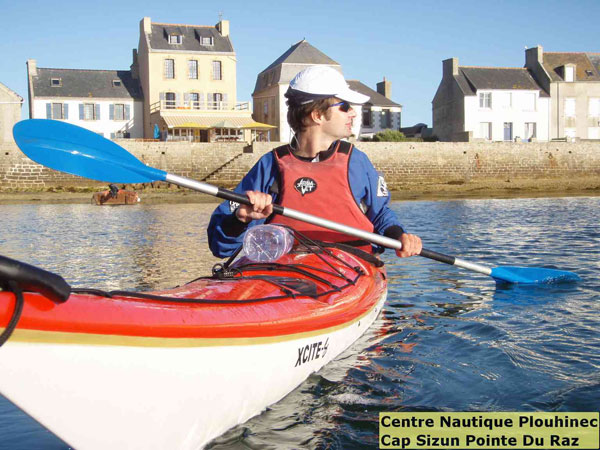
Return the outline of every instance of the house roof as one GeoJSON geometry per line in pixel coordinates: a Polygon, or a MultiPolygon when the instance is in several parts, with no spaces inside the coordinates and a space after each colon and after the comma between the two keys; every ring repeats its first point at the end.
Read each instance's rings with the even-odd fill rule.
{"type": "Polygon", "coordinates": [[[0,83],[0,90],[5,91],[8,95],[13,97],[22,102],[23,100],[23,98],[18,94],[12,90],[2,83],[0,83]]]}
{"type": "Polygon", "coordinates": [[[257,76],[254,92],[255,93],[274,85],[289,83],[295,76],[300,71],[306,66],[322,64],[332,66],[341,72],[341,66],[336,62],[310,44],[305,39],[292,46],[265,69],[257,76]]]}
{"type": "Polygon", "coordinates": [[[156,23],[151,23],[151,31],[148,41],[151,50],[169,50],[191,52],[210,52],[231,53],[235,52],[228,36],[223,36],[215,27],[207,26],[168,24],[156,23]],[[169,44],[169,34],[178,34],[182,36],[182,44],[169,44]],[[212,38],[213,45],[202,45],[201,37],[207,37],[212,38]]]}
{"type": "Polygon", "coordinates": [[[465,95],[476,95],[477,90],[493,89],[512,90],[535,90],[540,91],[540,96],[547,97],[549,96],[537,83],[527,68],[496,68],[459,66],[459,75],[455,77],[461,89],[465,95]]]}
{"type": "Polygon", "coordinates": [[[600,54],[596,53],[557,52],[543,52],[543,65],[550,76],[552,81],[564,81],[559,68],[567,64],[576,64],[576,81],[600,81],[600,54]]]}
{"type": "Polygon", "coordinates": [[[131,71],[107,70],[58,69],[52,68],[37,68],[37,76],[32,76],[33,92],[35,97],[98,98],[142,99],[142,95],[138,80],[134,80],[131,75],[131,71]],[[60,86],[51,86],[52,78],[60,78],[60,86]],[[121,80],[120,86],[115,86],[112,80],[121,80]]]}
{"type": "Polygon", "coordinates": [[[314,65],[318,64],[335,65],[339,65],[339,64],[303,39],[297,43],[293,45],[284,53],[266,68],[262,71],[265,72],[281,64],[307,64],[314,65]]]}
{"type": "Polygon", "coordinates": [[[357,80],[346,80],[351,89],[359,92],[370,97],[369,101],[366,102],[367,105],[375,106],[390,107],[401,107],[402,105],[394,102],[388,98],[374,90],[370,88],[361,82],[357,80]]]}

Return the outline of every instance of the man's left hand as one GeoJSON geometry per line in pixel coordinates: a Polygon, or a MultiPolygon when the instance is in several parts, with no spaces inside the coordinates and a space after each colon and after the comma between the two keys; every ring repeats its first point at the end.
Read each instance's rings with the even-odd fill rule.
{"type": "Polygon", "coordinates": [[[422,242],[419,236],[407,233],[403,233],[399,239],[402,244],[402,249],[396,251],[397,256],[402,257],[408,257],[416,255],[419,255],[422,249],[422,242]]]}

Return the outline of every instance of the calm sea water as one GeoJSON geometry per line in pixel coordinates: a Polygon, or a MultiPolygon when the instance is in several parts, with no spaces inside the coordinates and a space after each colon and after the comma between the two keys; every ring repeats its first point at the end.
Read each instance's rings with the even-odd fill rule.
{"type": "MultiPolygon", "coordinates": [[[[514,265],[556,268],[578,272],[583,281],[571,284],[525,287],[497,286],[492,279],[421,258],[396,259],[390,251],[384,255],[390,280],[388,303],[372,330],[347,352],[264,413],[230,431],[211,444],[212,449],[329,449],[378,448],[378,412],[392,411],[598,411],[600,404],[600,198],[556,198],[548,199],[476,200],[395,203],[393,207],[408,230],[421,235],[427,248],[493,266],[514,265]]],[[[139,205],[128,207],[99,207],[84,205],[0,205],[0,253],[60,273],[74,286],[140,290],[173,286],[208,273],[214,260],[207,251],[205,228],[213,205],[139,205]]],[[[67,449],[67,445],[0,396],[0,449],[67,449]]]]}

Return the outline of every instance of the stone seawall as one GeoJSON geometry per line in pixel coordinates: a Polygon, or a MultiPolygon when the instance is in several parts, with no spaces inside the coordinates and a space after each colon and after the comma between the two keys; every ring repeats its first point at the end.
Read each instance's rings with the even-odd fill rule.
{"type": "MultiPolygon", "coordinates": [[[[600,189],[600,142],[581,141],[574,143],[440,143],[387,143],[359,142],[358,147],[367,154],[377,169],[384,174],[390,189],[395,190],[434,185],[455,190],[459,187],[467,188],[474,185],[497,189],[518,186],[522,188],[539,188],[540,184],[571,189],[600,189]]],[[[255,143],[251,146],[241,143],[175,143],[120,140],[115,141],[148,165],[176,174],[228,187],[233,187],[262,155],[279,144],[275,143],[255,143]]],[[[106,184],[56,172],[30,161],[13,143],[0,144],[0,189],[39,190],[74,187],[79,188],[105,186],[106,184]]]]}

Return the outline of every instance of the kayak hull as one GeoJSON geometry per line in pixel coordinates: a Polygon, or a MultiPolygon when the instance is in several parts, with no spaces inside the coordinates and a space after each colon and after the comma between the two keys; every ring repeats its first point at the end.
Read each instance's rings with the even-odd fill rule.
{"type": "MultiPolygon", "coordinates": [[[[199,449],[233,426],[244,422],[287,395],[308,377],[340,354],[363,334],[380,312],[386,297],[385,272],[364,264],[366,273],[346,295],[337,294],[336,301],[298,299],[280,302],[279,311],[275,305],[261,304],[259,308],[276,310],[279,318],[264,313],[266,319],[247,328],[235,325],[235,318],[229,323],[196,324],[174,336],[168,314],[191,306],[162,306],[145,300],[144,306],[157,311],[156,323],[144,332],[110,334],[100,332],[103,328],[89,320],[91,333],[68,329],[74,325],[53,319],[54,329],[46,324],[38,329],[19,327],[11,338],[0,350],[0,392],[72,446],[79,449],[133,448],[146,449],[199,449]],[[298,303],[311,302],[304,318],[294,309],[298,303]],[[158,330],[153,337],[149,329],[158,330]],[[290,310],[290,317],[281,312],[290,310]]],[[[127,314],[127,308],[140,308],[140,300],[126,300],[124,306],[116,302],[121,314],[127,314]]],[[[257,312],[231,310],[231,316],[241,315],[246,324],[257,312]]],[[[68,299],[76,312],[78,303],[92,305],[86,296],[68,299]]],[[[35,315],[31,312],[26,320],[27,307],[21,323],[31,324],[35,315]]]]}

